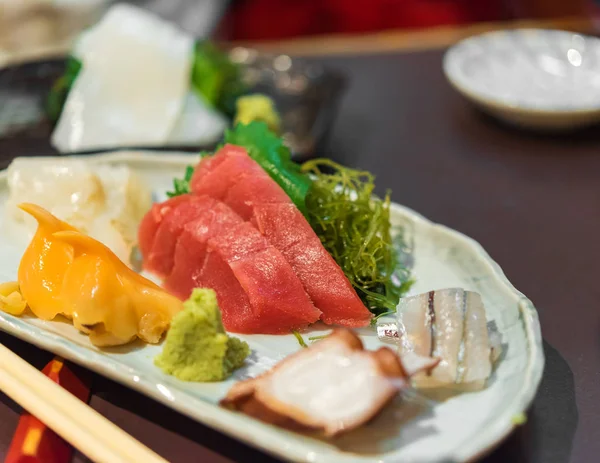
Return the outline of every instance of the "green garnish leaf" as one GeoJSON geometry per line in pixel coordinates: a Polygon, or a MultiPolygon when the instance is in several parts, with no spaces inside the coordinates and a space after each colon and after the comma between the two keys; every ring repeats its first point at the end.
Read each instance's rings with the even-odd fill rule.
{"type": "Polygon", "coordinates": [[[61,113],[68,94],[74,83],[80,71],[82,66],[81,62],[74,57],[70,56],[67,61],[66,69],[64,74],[54,82],[46,101],[46,112],[50,120],[54,123],[59,119],[61,113]]]}
{"type": "Polygon", "coordinates": [[[371,323],[370,321],[371,326],[375,326],[378,320],[383,317],[391,315],[396,313],[396,311],[394,310],[392,311],[382,312],[371,319],[371,323]]]}
{"type": "Polygon", "coordinates": [[[323,335],[317,336],[308,337],[308,340],[312,342],[318,341],[326,338],[330,335],[328,333],[327,335],[323,335]]]}
{"type": "Polygon", "coordinates": [[[235,101],[247,92],[247,86],[243,83],[241,69],[239,65],[231,61],[226,53],[218,49],[215,45],[208,41],[198,41],[194,50],[194,60],[192,65],[191,86],[209,104],[231,118],[235,115],[235,101]]]}
{"type": "Polygon", "coordinates": [[[292,333],[296,338],[299,344],[302,348],[307,348],[308,346],[299,332],[295,330],[292,330],[292,333]]]}
{"type": "Polygon", "coordinates": [[[269,129],[266,123],[261,121],[254,121],[248,124],[239,124],[225,132],[224,142],[244,147],[252,158],[280,185],[300,211],[306,214],[305,199],[312,182],[308,175],[301,172],[299,167],[291,158],[291,151],[283,144],[283,140],[269,129]]]}
{"type": "Polygon", "coordinates": [[[312,176],[312,185],[306,197],[307,219],[325,247],[344,272],[367,308],[376,315],[388,312],[394,312],[400,297],[410,286],[409,273],[400,260],[396,245],[392,237],[390,219],[390,196],[389,191],[383,199],[374,196],[374,176],[369,172],[347,168],[328,159],[314,159],[303,164],[302,171],[312,176]]]}
{"type": "Polygon", "coordinates": [[[181,195],[190,193],[190,182],[194,172],[194,166],[187,166],[184,177],[181,179],[175,178],[173,181],[174,190],[166,193],[169,198],[181,195]]]}
{"type": "MultiPolygon", "coordinates": [[[[185,172],[184,177],[181,179],[175,178],[173,181],[174,190],[166,193],[166,195],[170,198],[181,195],[191,193],[190,181],[191,181],[195,168],[196,167],[191,166],[187,166],[185,172]]],[[[199,154],[200,158],[214,154],[207,151],[201,151],[199,154]]]]}

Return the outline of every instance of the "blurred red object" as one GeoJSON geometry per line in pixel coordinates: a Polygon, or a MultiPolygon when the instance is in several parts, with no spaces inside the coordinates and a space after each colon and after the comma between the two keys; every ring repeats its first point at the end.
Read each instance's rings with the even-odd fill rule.
{"type": "MultiPolygon", "coordinates": [[[[4,463],[69,463],[72,457],[73,450],[70,445],[38,419],[25,411],[21,416],[6,458],[4,463]]],[[[87,403],[90,396],[90,389],[87,383],[74,373],[60,358],[56,357],[42,370],[45,375],[81,400],[87,403]]]]}
{"type": "Polygon", "coordinates": [[[307,35],[334,33],[353,33],[370,32],[393,29],[419,28],[455,24],[465,24],[475,22],[508,19],[508,15],[504,0],[243,0],[234,2],[227,18],[229,38],[239,40],[251,40],[274,39],[307,35]]]}

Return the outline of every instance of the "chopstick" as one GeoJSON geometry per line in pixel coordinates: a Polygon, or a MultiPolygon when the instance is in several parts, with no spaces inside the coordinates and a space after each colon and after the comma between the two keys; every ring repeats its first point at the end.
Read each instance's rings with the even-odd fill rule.
{"type": "Polygon", "coordinates": [[[94,461],[110,463],[124,462],[165,463],[164,459],[146,447],[77,398],[65,390],[0,343],[0,390],[47,425],[68,442],[94,461]]]}
{"type": "MultiPolygon", "coordinates": [[[[26,410],[23,410],[5,459],[5,463],[70,463],[73,455],[73,447],[58,435],[43,422],[26,410]]],[[[70,365],[65,364],[64,360],[55,356],[41,371],[47,377],[86,404],[90,398],[89,382],[86,373],[75,374],[70,365]]]]}

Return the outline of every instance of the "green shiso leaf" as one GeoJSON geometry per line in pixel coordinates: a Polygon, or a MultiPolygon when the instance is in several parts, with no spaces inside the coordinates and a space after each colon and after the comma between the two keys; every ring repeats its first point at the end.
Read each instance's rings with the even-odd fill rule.
{"type": "Polygon", "coordinates": [[[187,166],[184,177],[182,179],[174,178],[173,183],[174,190],[166,193],[169,198],[181,195],[190,193],[190,182],[194,172],[194,166],[187,166]]]}
{"type": "Polygon", "coordinates": [[[80,71],[82,66],[80,61],[71,56],[67,60],[66,69],[64,74],[54,82],[46,101],[46,112],[50,120],[55,123],[59,118],[68,94],[80,71]]]}
{"type": "Polygon", "coordinates": [[[198,41],[195,46],[191,77],[191,85],[194,90],[203,97],[206,102],[233,119],[236,100],[247,92],[247,88],[242,79],[241,67],[230,60],[227,54],[208,41],[198,41]]]}
{"type": "Polygon", "coordinates": [[[301,212],[306,213],[305,200],[308,191],[311,186],[311,180],[308,175],[301,172],[299,165],[292,160],[289,148],[285,146],[282,139],[270,130],[265,122],[259,121],[254,121],[248,124],[239,124],[225,132],[224,143],[245,147],[248,153],[282,188],[301,212]]]}
{"type": "MultiPolygon", "coordinates": [[[[166,192],[166,195],[170,198],[181,195],[190,193],[191,189],[190,184],[195,168],[195,167],[190,165],[186,167],[184,175],[182,179],[177,178],[173,179],[173,191],[166,192]]],[[[200,158],[212,155],[212,153],[208,151],[201,151],[199,154],[200,158]]]]}

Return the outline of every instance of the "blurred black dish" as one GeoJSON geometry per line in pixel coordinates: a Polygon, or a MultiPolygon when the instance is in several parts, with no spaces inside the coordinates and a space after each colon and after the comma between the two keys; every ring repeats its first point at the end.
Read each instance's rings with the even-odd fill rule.
{"type": "MultiPolygon", "coordinates": [[[[264,93],[273,99],[281,116],[284,140],[292,150],[294,159],[301,160],[313,156],[322,149],[335,116],[340,98],[345,88],[345,78],[340,73],[326,69],[319,65],[282,55],[265,55],[251,49],[238,47],[230,51],[230,59],[242,65],[244,79],[253,92],[264,93]]],[[[0,70],[0,167],[5,167],[11,159],[18,156],[37,155],[59,155],[49,142],[53,127],[43,111],[46,98],[54,81],[65,72],[66,59],[54,59],[16,65],[0,70]]],[[[137,147],[130,149],[179,150],[192,152],[213,148],[209,146],[189,146],[137,147]]]]}

